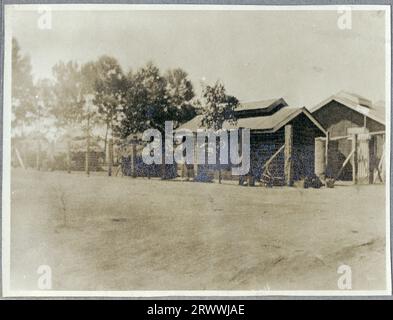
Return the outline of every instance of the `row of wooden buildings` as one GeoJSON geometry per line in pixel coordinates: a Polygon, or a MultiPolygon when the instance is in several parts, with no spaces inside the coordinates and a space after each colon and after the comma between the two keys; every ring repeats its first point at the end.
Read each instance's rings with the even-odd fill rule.
{"type": "MultiPolygon", "coordinates": [[[[310,108],[289,106],[283,98],[241,103],[235,111],[236,123],[224,122],[223,129],[229,130],[250,128],[250,170],[247,177],[231,176],[231,165],[200,165],[174,166],[144,165],[141,155],[142,146],[132,135],[120,146],[114,146],[115,154],[111,161],[120,166],[117,171],[132,176],[162,176],[163,169],[167,177],[173,178],[180,175],[197,180],[212,179],[219,171],[219,178],[228,179],[238,179],[242,183],[246,181],[251,184],[257,181],[271,185],[288,185],[309,179],[318,179],[326,184],[330,181],[347,180],[357,183],[366,183],[383,182],[385,174],[385,106],[381,103],[375,103],[358,95],[342,91],[325,99],[315,106],[310,108]]],[[[62,170],[84,170],[86,162],[86,145],[83,133],[74,133],[72,139],[63,136],[55,143],[44,143],[43,139],[32,138],[35,142],[13,140],[13,164],[23,164],[22,157],[27,166],[33,167],[35,163],[43,163],[36,156],[43,158],[46,153],[50,168],[62,170]],[[36,152],[36,142],[41,143],[40,152],[36,152]]],[[[108,157],[103,142],[90,139],[89,154],[90,170],[106,170],[108,157]]],[[[188,129],[194,132],[203,128],[201,122],[202,116],[198,115],[182,125],[179,129],[188,129]]]]}
{"type": "MultiPolygon", "coordinates": [[[[318,178],[323,181],[351,180],[355,183],[372,183],[384,180],[385,110],[384,105],[379,103],[374,104],[369,100],[358,95],[342,91],[326,99],[317,105],[311,108],[289,106],[283,98],[245,103],[241,104],[236,110],[237,124],[224,123],[223,128],[228,130],[246,128],[250,129],[250,137],[251,167],[249,176],[254,180],[258,180],[270,184],[285,184],[290,185],[299,180],[318,178]]],[[[201,116],[197,116],[179,128],[195,131],[202,128],[201,121],[201,116]]],[[[201,168],[194,167],[194,172],[201,171],[201,168]]]]}

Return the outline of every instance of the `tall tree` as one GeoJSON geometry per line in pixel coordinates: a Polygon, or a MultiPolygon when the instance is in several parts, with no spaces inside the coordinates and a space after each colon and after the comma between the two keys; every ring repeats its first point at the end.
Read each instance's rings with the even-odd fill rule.
{"type": "Polygon", "coordinates": [[[108,131],[112,131],[114,126],[117,125],[119,118],[119,114],[123,109],[125,101],[125,92],[127,85],[126,79],[119,64],[115,58],[107,56],[102,56],[95,62],[88,63],[82,67],[82,73],[89,90],[91,90],[94,96],[94,103],[97,107],[100,120],[105,124],[105,151],[107,144],[108,131]]]}
{"type": "Polygon", "coordinates": [[[192,100],[195,96],[192,83],[188,78],[187,74],[183,69],[177,68],[178,69],[168,70],[165,76],[167,81],[167,85],[166,89],[169,100],[169,104],[175,108],[176,114],[177,115],[173,118],[177,120],[174,124],[175,127],[195,117],[196,115],[196,109],[192,100]]]}
{"type": "Polygon", "coordinates": [[[40,132],[44,130],[46,134],[53,126],[53,117],[51,116],[51,112],[54,106],[55,98],[53,87],[53,82],[49,79],[43,78],[45,79],[38,79],[35,85],[36,95],[36,105],[37,103],[36,110],[37,108],[36,115],[36,125],[40,132]]]}
{"type": "Polygon", "coordinates": [[[65,63],[61,61],[53,67],[53,74],[55,79],[54,84],[54,90],[55,102],[52,111],[57,120],[57,124],[61,127],[71,129],[79,128],[85,116],[84,108],[85,100],[85,95],[87,92],[86,86],[84,84],[80,66],[75,62],[70,61],[65,63]]]}
{"type": "Polygon", "coordinates": [[[191,119],[196,115],[196,110],[193,98],[195,96],[192,84],[186,72],[180,68],[169,70],[162,76],[158,68],[150,62],[134,74],[130,72],[127,76],[128,83],[126,95],[126,101],[120,130],[123,137],[132,133],[141,132],[149,128],[155,128],[163,131],[165,121],[173,120],[175,128],[182,123],[191,119]]]}
{"type": "MultiPolygon", "coordinates": [[[[236,97],[226,94],[226,90],[223,84],[218,81],[212,86],[208,86],[205,87],[202,94],[204,102],[203,101],[202,118],[202,125],[209,129],[213,129],[214,131],[218,131],[222,130],[223,125],[225,121],[232,123],[236,123],[235,113],[235,109],[238,105],[239,101],[236,97]]],[[[219,173],[219,183],[221,183],[221,167],[219,163],[218,167],[219,173]]],[[[217,143],[217,151],[219,154],[220,145],[221,141],[217,143]]]]}
{"type": "Polygon", "coordinates": [[[170,105],[166,89],[167,81],[160,73],[158,68],[150,62],[146,66],[140,69],[134,74],[128,74],[128,89],[126,93],[126,104],[123,112],[124,116],[121,122],[120,131],[122,137],[125,137],[132,133],[142,132],[147,129],[152,128],[158,129],[163,133],[166,120],[173,120],[176,113],[176,108],[170,105]]]}
{"type": "MultiPolygon", "coordinates": [[[[179,121],[181,117],[185,118],[183,113],[193,96],[193,92],[191,84],[187,78],[186,73],[179,69],[168,73],[164,76],[161,75],[159,70],[155,65],[150,62],[134,74],[129,73],[128,80],[128,88],[126,96],[126,105],[124,110],[120,128],[122,137],[125,137],[132,133],[142,132],[147,129],[157,129],[161,132],[164,132],[165,126],[165,121],[179,121]]],[[[163,150],[162,178],[166,178],[168,172],[164,157],[165,151],[163,150]]],[[[188,110],[192,109],[188,106],[188,110]]]]}
{"type": "MultiPolygon", "coordinates": [[[[56,125],[58,129],[66,129],[67,145],[67,170],[70,174],[71,162],[71,136],[73,132],[78,132],[86,124],[86,159],[89,159],[89,132],[90,112],[86,112],[86,103],[87,93],[90,93],[90,88],[85,82],[81,72],[81,68],[76,62],[70,61],[66,63],[61,61],[54,66],[52,70],[55,79],[54,84],[54,92],[55,102],[51,111],[52,115],[56,118],[56,125]]],[[[88,173],[88,160],[86,160],[86,168],[88,173]]]]}
{"type": "Polygon", "coordinates": [[[202,124],[208,128],[216,131],[221,130],[224,122],[227,121],[234,123],[236,122],[235,113],[235,109],[238,105],[239,101],[236,97],[226,94],[226,90],[224,86],[221,82],[218,81],[212,86],[207,85],[203,90],[202,94],[204,102],[203,101],[202,118],[202,124]]]}
{"type": "Polygon", "coordinates": [[[105,130],[104,149],[107,156],[108,171],[108,175],[112,175],[113,149],[113,132],[114,126],[117,127],[119,120],[119,115],[123,108],[126,88],[126,79],[118,62],[115,58],[106,55],[101,57],[95,62],[90,62],[82,67],[82,72],[87,88],[91,91],[94,98],[93,103],[99,109],[97,114],[99,121],[105,125],[105,130]],[[109,138],[109,142],[108,139],[108,133],[110,133],[109,138]]]}
{"type": "Polygon", "coordinates": [[[12,124],[14,128],[20,127],[23,135],[23,128],[26,124],[30,124],[34,119],[37,111],[36,106],[36,91],[34,85],[32,73],[32,69],[29,56],[25,55],[22,55],[20,47],[17,40],[13,37],[12,42],[12,103],[13,119],[12,124]]]}

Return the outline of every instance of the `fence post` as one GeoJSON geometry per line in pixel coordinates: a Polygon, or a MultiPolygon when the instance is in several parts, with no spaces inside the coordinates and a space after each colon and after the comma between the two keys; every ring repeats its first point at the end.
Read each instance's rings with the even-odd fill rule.
{"type": "Polygon", "coordinates": [[[108,153],[109,151],[108,158],[108,176],[110,176],[112,175],[113,161],[113,138],[111,137],[108,142],[108,153]]]}
{"type": "Polygon", "coordinates": [[[71,142],[69,138],[67,138],[67,156],[66,160],[67,164],[67,172],[70,173],[71,173],[71,142]]]}
{"type": "Polygon", "coordinates": [[[368,176],[369,184],[373,184],[374,182],[374,172],[376,164],[376,147],[377,143],[376,142],[376,137],[377,136],[373,135],[370,137],[369,144],[369,174],[368,172],[369,178],[368,176]]]}
{"type": "Polygon", "coordinates": [[[87,137],[86,149],[85,160],[85,171],[87,175],[88,177],[90,173],[90,168],[89,164],[90,160],[90,137],[88,132],[87,137]]]}
{"type": "Polygon", "coordinates": [[[137,140],[137,136],[134,136],[132,142],[131,159],[131,174],[133,178],[136,178],[137,174],[136,169],[136,152],[137,140]]]}
{"type": "Polygon", "coordinates": [[[285,178],[285,182],[287,186],[292,186],[293,182],[293,165],[292,161],[293,145],[293,128],[291,124],[285,126],[285,146],[284,153],[285,157],[284,166],[285,178]]]}
{"type": "Polygon", "coordinates": [[[200,152],[197,138],[197,134],[195,132],[194,134],[194,156],[193,173],[193,178],[195,179],[198,175],[198,162],[199,152],[200,152]]]}
{"type": "Polygon", "coordinates": [[[354,150],[353,157],[353,166],[352,170],[353,178],[353,183],[356,184],[358,183],[358,152],[357,148],[358,142],[358,136],[357,134],[353,134],[352,139],[352,150],[354,150]]]}
{"type": "Polygon", "coordinates": [[[329,165],[328,161],[329,157],[329,144],[330,134],[327,130],[326,137],[325,154],[325,175],[326,177],[326,172],[328,169],[328,165],[329,165]]]}

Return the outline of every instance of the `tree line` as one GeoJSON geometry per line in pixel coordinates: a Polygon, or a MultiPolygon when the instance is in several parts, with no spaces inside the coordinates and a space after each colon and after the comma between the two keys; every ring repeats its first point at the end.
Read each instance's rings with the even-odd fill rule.
{"type": "Polygon", "coordinates": [[[123,139],[132,134],[153,128],[164,132],[165,121],[174,121],[175,128],[181,124],[191,119],[198,113],[203,115],[202,125],[218,131],[226,119],[234,122],[234,110],[239,102],[236,98],[227,94],[224,85],[218,81],[212,85],[204,85],[200,99],[196,97],[194,89],[186,71],[180,68],[171,69],[163,73],[151,61],[135,71],[124,72],[116,58],[106,55],[101,56],[96,60],[81,64],[74,61],[58,62],[52,69],[53,78],[34,80],[29,56],[21,54],[21,49],[16,39],[12,39],[12,128],[20,135],[24,136],[24,128],[28,127],[39,128],[45,124],[53,129],[73,130],[86,126],[86,120],[90,119],[91,125],[105,128],[105,149],[109,135],[123,139]]]}

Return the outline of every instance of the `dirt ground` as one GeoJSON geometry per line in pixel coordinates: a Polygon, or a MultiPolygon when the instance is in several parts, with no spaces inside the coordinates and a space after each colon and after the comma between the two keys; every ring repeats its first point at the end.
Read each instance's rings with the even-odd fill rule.
{"type": "Polygon", "coordinates": [[[266,188],[173,181],[149,180],[140,178],[91,176],[75,173],[70,174],[14,170],[12,174],[11,251],[11,289],[37,290],[37,268],[41,265],[50,265],[52,272],[52,285],[55,290],[312,290],[337,290],[338,267],[344,263],[352,268],[352,288],[356,290],[385,290],[385,187],[381,185],[355,186],[340,186],[333,189],[266,188]]]}

